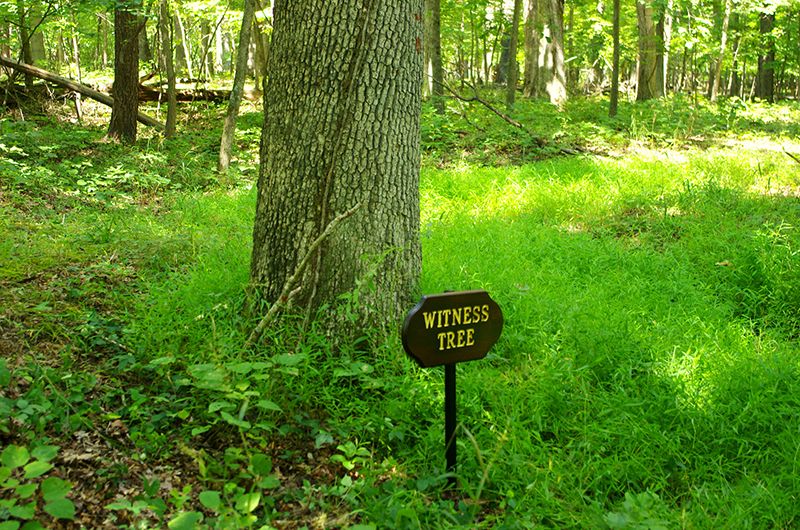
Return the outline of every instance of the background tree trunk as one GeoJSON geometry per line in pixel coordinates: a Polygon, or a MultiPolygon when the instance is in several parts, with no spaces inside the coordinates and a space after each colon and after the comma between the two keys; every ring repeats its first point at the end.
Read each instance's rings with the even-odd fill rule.
{"type": "Polygon", "coordinates": [[[395,327],[414,297],[420,269],[419,218],[419,116],[422,75],[422,0],[387,0],[376,6],[374,2],[357,0],[276,1],[273,33],[264,98],[265,113],[251,275],[253,284],[269,302],[275,302],[283,286],[316,239],[334,218],[357,205],[361,207],[328,238],[301,279],[297,302],[313,314],[325,304],[337,305],[340,296],[361,285],[351,317],[329,310],[322,317],[327,328],[341,338],[365,326],[395,327]]]}
{"type": "Polygon", "coordinates": [[[147,21],[149,17],[149,13],[141,17],[139,21],[141,28],[138,34],[139,58],[140,62],[144,63],[148,63],[154,60],[147,33],[147,21]]]}
{"type": "Polygon", "coordinates": [[[710,95],[710,101],[716,101],[720,88],[721,80],[722,66],[727,46],[728,31],[732,4],[732,0],[725,0],[724,12],[721,26],[720,43],[718,54],[714,64],[714,69],[710,95]]]}
{"type": "Polygon", "coordinates": [[[620,54],[620,0],[613,0],[612,31],[613,50],[612,67],[612,75],[610,96],[609,117],[615,117],[618,111],[619,89],[619,78],[620,74],[619,70],[620,54]]]}
{"type": "Polygon", "coordinates": [[[158,26],[160,37],[161,46],[162,64],[167,77],[167,95],[168,101],[167,114],[164,134],[166,138],[172,138],[176,132],[176,117],[177,109],[176,86],[176,78],[174,64],[174,50],[171,32],[172,24],[171,25],[172,17],[169,11],[168,0],[161,0],[160,5],[159,22],[158,26]]]}
{"type": "Polygon", "coordinates": [[[775,13],[760,13],[759,26],[761,38],[760,53],[758,57],[758,66],[756,88],[756,96],[769,102],[774,102],[774,85],[775,41],[772,34],[775,21],[775,13]]]}
{"type": "MultiPolygon", "coordinates": [[[[27,12],[23,0],[17,0],[18,27],[19,33],[22,62],[33,66],[34,62],[31,46],[31,41],[29,33],[27,12]]],[[[33,87],[33,76],[25,72],[24,77],[26,89],[30,91],[33,87]]]]}
{"type": "Polygon", "coordinates": [[[110,138],[118,139],[125,143],[134,143],[136,139],[137,129],[138,97],[138,16],[128,9],[135,9],[134,5],[127,9],[116,8],[114,18],[115,49],[114,66],[113,97],[114,99],[108,134],[110,138]]]}
{"type": "Polygon", "coordinates": [[[657,45],[656,62],[657,66],[656,73],[656,81],[658,88],[658,92],[662,97],[668,94],[668,89],[669,51],[671,42],[672,30],[672,0],[667,0],[660,7],[661,12],[656,27],[656,47],[657,45]]]}
{"type": "Polygon", "coordinates": [[[185,31],[183,20],[178,11],[176,9],[175,14],[175,25],[177,32],[177,37],[178,43],[176,51],[177,61],[178,66],[184,68],[186,71],[189,79],[194,79],[193,65],[192,64],[190,43],[187,35],[185,31]]]}
{"type": "Polygon", "coordinates": [[[663,96],[663,86],[660,82],[658,54],[658,38],[653,16],[653,9],[647,0],[637,0],[637,15],[639,39],[638,71],[637,80],[637,101],[642,101],[663,96]]]}
{"type": "Polygon", "coordinates": [[[440,36],[441,31],[440,26],[441,22],[440,13],[440,0],[425,0],[425,24],[426,38],[425,47],[430,64],[426,64],[425,71],[430,74],[430,79],[425,78],[424,82],[430,86],[430,91],[432,98],[432,102],[438,114],[444,114],[443,84],[444,80],[440,36]]]}
{"type": "Polygon", "coordinates": [[[563,20],[564,12],[564,0],[549,0],[550,14],[550,22],[551,40],[550,44],[552,51],[552,72],[547,84],[547,91],[551,103],[558,105],[563,104],[567,99],[565,62],[564,51],[564,24],[563,20]]]}
{"type": "Polygon", "coordinates": [[[218,172],[223,173],[229,168],[230,160],[238,113],[241,102],[247,70],[247,64],[251,31],[253,26],[254,4],[255,0],[245,0],[242,22],[240,31],[234,80],[226,116],[223,127],[218,165],[218,172]]]}
{"type": "MultiPolygon", "coordinates": [[[[74,14],[73,16],[73,25],[71,38],[72,50],[72,59],[75,66],[75,72],[77,81],[82,84],[82,73],[79,48],[77,29],[77,25],[74,14]]],[[[83,117],[82,107],[81,94],[77,91],[75,94],[75,100],[76,115],[79,122],[82,122],[82,115],[83,117]]]]}
{"type": "Polygon", "coordinates": [[[538,95],[537,85],[538,83],[538,51],[541,34],[539,20],[538,0],[528,0],[528,8],[526,11],[524,34],[524,67],[523,94],[527,97],[533,97],[538,95]]]}
{"type": "Polygon", "coordinates": [[[515,100],[517,84],[519,73],[519,67],[517,61],[517,51],[519,28],[522,9],[522,0],[515,0],[512,20],[511,35],[509,50],[510,57],[506,95],[506,103],[509,108],[513,107],[515,100]]]}
{"type": "Polygon", "coordinates": [[[526,25],[526,39],[531,39],[526,44],[526,55],[532,57],[531,61],[526,57],[526,75],[524,91],[526,96],[541,97],[547,96],[552,104],[560,105],[567,99],[566,82],[566,71],[564,61],[564,37],[563,24],[564,4],[562,0],[531,0],[526,25]]]}

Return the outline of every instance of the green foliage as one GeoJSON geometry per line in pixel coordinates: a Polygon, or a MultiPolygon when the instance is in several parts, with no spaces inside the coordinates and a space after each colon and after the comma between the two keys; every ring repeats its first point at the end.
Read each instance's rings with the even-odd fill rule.
{"type": "Polygon", "coordinates": [[[30,453],[27,447],[12,444],[5,447],[0,455],[0,514],[0,528],[16,529],[21,528],[40,528],[36,520],[46,520],[50,518],[64,520],[73,520],[75,516],[75,505],[67,496],[74,485],[55,476],[42,477],[53,469],[52,462],[58,454],[58,446],[36,445],[30,453]]]}
{"type": "MultiPolygon", "coordinates": [[[[32,173],[3,175],[0,223],[0,325],[11,355],[0,360],[0,438],[8,441],[0,454],[0,484],[17,480],[0,495],[15,511],[0,512],[0,524],[13,529],[35,520],[46,526],[71,516],[70,497],[92,485],[70,484],[57,457],[78,434],[100,437],[121,452],[91,462],[99,481],[127,486],[97,500],[98,518],[121,527],[228,528],[315,524],[359,528],[661,528],[790,527],[797,519],[798,363],[797,190],[800,168],[780,150],[795,151],[799,107],[757,105],[728,100],[713,104],[678,98],[641,105],[622,104],[618,118],[598,117],[599,99],[574,100],[560,113],[544,103],[520,101],[514,116],[557,149],[579,147],[615,156],[555,156],[479,105],[465,106],[469,123],[453,103],[444,118],[425,112],[421,234],[425,257],[422,292],[485,287],[499,302],[507,319],[503,336],[486,360],[459,365],[459,493],[447,493],[442,447],[442,373],[418,368],[406,358],[396,338],[338,345],[312,323],[287,315],[249,352],[242,347],[260,309],[250,310],[246,291],[255,199],[247,185],[231,189],[193,176],[195,184],[137,186],[148,172],[171,179],[175,159],[170,144],[142,144],[128,151],[80,137],[59,142],[52,160],[26,134],[66,135],[59,125],[12,125],[3,140],[2,163],[28,163],[34,152],[53,173],[28,186],[32,173]],[[101,159],[75,169],[74,183],[102,166],[129,175],[91,196],[56,179],[88,149],[101,159]]],[[[344,294],[332,310],[352,314],[360,300],[358,291],[344,294]]],[[[213,165],[213,155],[188,161],[187,171],[213,165]]],[[[211,143],[198,133],[194,147],[211,143]]]]}

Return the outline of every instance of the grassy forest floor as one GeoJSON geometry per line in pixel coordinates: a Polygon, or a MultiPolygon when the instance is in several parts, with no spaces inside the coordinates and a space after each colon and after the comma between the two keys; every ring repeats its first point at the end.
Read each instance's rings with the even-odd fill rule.
{"type": "Polygon", "coordinates": [[[394,336],[371,353],[332,349],[323,335],[287,319],[253,353],[242,348],[254,320],[245,314],[261,116],[257,108],[244,109],[237,135],[237,161],[225,177],[214,173],[223,107],[182,105],[179,138],[165,142],[144,128],[134,148],[103,140],[108,110],[87,105],[84,123],[76,123],[68,105],[29,102],[0,116],[0,530],[23,528],[340,528],[791,528],[800,523],[800,104],[761,105],[729,100],[714,104],[677,97],[647,104],[622,104],[618,118],[608,119],[604,100],[576,99],[560,112],[545,103],[520,101],[513,116],[548,143],[546,147],[481,107],[451,105],[446,117],[423,111],[422,223],[423,263],[422,293],[479,288],[488,290],[505,313],[505,333],[486,360],[459,365],[459,492],[444,492],[442,372],[417,369],[394,336]]]}

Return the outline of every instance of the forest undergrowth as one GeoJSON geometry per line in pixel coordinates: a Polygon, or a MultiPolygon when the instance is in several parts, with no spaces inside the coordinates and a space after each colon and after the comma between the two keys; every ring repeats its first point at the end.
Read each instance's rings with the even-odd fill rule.
{"type": "MultiPolygon", "coordinates": [[[[66,107],[33,105],[0,117],[0,529],[67,528],[788,528],[800,524],[800,361],[800,104],[757,104],[730,98],[714,104],[677,97],[645,104],[623,104],[616,119],[605,118],[605,103],[597,98],[576,99],[561,110],[541,102],[518,101],[514,116],[527,130],[515,128],[482,107],[449,102],[444,117],[424,107],[421,200],[423,274],[420,293],[486,288],[506,315],[503,336],[485,360],[459,365],[459,490],[448,492],[443,453],[443,376],[438,369],[421,370],[404,355],[398,336],[381,342],[370,352],[330,344],[322,332],[286,316],[252,352],[243,347],[255,319],[246,310],[261,115],[257,108],[244,109],[233,167],[225,176],[214,173],[223,108],[199,105],[182,106],[179,137],[166,142],[145,129],[133,148],[104,141],[105,109],[91,109],[77,124],[66,107]]],[[[341,296],[339,312],[358,304],[357,292],[341,296]]]]}

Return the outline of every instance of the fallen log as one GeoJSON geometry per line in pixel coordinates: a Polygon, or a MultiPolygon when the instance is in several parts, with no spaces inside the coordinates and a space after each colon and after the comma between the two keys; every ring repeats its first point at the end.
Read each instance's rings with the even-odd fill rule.
{"type": "MultiPolygon", "coordinates": [[[[11,60],[4,56],[0,56],[0,65],[5,66],[53,83],[79,93],[83,95],[108,106],[113,108],[113,98],[88,86],[63,77],[31,65],[11,60]]],[[[151,117],[139,112],[137,115],[137,121],[146,125],[155,127],[161,129],[165,128],[163,124],[151,117]]]]}
{"type": "MultiPolygon", "coordinates": [[[[230,96],[230,90],[193,89],[187,90],[176,90],[176,101],[182,102],[203,101],[209,101],[218,103],[227,101],[230,96]]],[[[140,85],[138,91],[140,101],[167,101],[167,92],[162,90],[144,85],[140,85]]]]}

